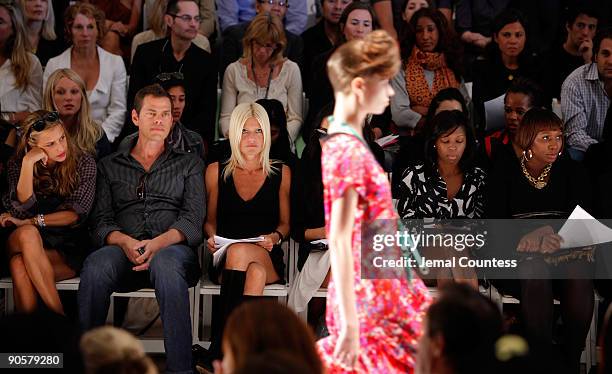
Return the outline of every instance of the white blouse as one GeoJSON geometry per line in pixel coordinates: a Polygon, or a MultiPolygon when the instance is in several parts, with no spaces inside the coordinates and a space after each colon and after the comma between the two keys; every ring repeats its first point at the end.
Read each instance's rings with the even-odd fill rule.
{"type": "Polygon", "coordinates": [[[12,62],[8,58],[0,68],[0,107],[3,112],[30,112],[41,109],[43,80],[43,74],[41,65],[37,57],[33,53],[28,53],[31,63],[29,75],[29,83],[24,89],[17,89],[15,77],[12,71],[12,62]]]}
{"type": "MultiPolygon", "coordinates": [[[[101,125],[111,143],[120,133],[124,124],[126,111],[127,89],[126,70],[123,61],[121,57],[110,53],[98,46],[97,49],[99,60],[100,68],[98,80],[93,90],[87,92],[88,97],[92,110],[91,117],[101,125]]],[[[45,68],[43,79],[45,86],[50,75],[56,70],[62,68],[71,68],[71,54],[72,46],[60,55],[49,60],[45,68]]]]}
{"type": "MultiPolygon", "coordinates": [[[[278,99],[284,106],[287,118],[287,127],[292,143],[297,139],[303,122],[302,93],[302,84],[299,66],[291,60],[285,59],[278,76],[271,80],[267,99],[278,99]]],[[[265,97],[266,87],[258,87],[255,82],[248,78],[246,66],[239,60],[228,66],[225,72],[223,82],[221,103],[220,126],[223,137],[228,137],[229,123],[232,112],[236,105],[247,102],[254,102],[265,97]]]]}

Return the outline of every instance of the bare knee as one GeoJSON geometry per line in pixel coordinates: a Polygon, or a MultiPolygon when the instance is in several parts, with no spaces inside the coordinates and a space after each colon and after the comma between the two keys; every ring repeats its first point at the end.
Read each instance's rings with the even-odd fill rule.
{"type": "Polygon", "coordinates": [[[252,261],[253,248],[249,248],[253,245],[250,244],[238,243],[230,246],[227,250],[225,266],[227,269],[240,270],[246,270],[249,265],[252,261]]]}
{"type": "Polygon", "coordinates": [[[40,242],[40,234],[38,230],[35,226],[31,225],[25,225],[15,229],[10,235],[8,241],[9,246],[9,250],[14,253],[22,251],[24,246],[28,246],[40,242]]]}
{"type": "Polygon", "coordinates": [[[252,295],[259,295],[262,293],[266,283],[267,274],[264,266],[257,263],[252,263],[248,265],[246,272],[245,290],[245,294],[252,295]]]}

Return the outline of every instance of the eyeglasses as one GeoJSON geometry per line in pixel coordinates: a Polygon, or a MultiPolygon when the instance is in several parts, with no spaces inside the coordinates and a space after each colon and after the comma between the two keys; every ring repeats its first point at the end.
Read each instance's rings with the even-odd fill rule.
{"type": "Polygon", "coordinates": [[[164,82],[172,80],[184,80],[184,75],[179,71],[177,72],[166,72],[160,73],[156,76],[155,76],[154,80],[158,82],[164,82]]]}
{"type": "Polygon", "coordinates": [[[187,23],[190,23],[193,19],[196,23],[200,23],[203,21],[203,17],[200,16],[182,15],[167,13],[171,16],[175,18],[178,18],[187,23]]]}
{"type": "Polygon", "coordinates": [[[139,184],[136,189],[136,194],[138,199],[145,199],[146,197],[146,181],[148,174],[147,175],[146,173],[141,176],[139,180],[139,184]]]}
{"type": "Polygon", "coordinates": [[[47,123],[51,123],[55,122],[59,120],[59,113],[56,111],[50,111],[52,112],[48,112],[34,122],[30,128],[31,129],[38,132],[43,131],[46,126],[47,123]]]}
{"type": "Polygon", "coordinates": [[[273,50],[277,48],[277,44],[273,43],[261,43],[255,40],[253,41],[254,47],[254,48],[259,49],[263,48],[267,50],[273,50]]]}
{"type": "Polygon", "coordinates": [[[289,6],[289,2],[285,0],[259,0],[257,1],[261,4],[268,4],[272,6],[275,5],[284,6],[288,8],[289,6]]]}

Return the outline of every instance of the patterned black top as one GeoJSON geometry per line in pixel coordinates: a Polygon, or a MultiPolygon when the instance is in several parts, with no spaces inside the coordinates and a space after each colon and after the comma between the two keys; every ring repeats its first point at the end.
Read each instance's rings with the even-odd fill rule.
{"type": "Polygon", "coordinates": [[[419,162],[409,165],[402,173],[401,178],[394,187],[394,191],[397,191],[396,205],[399,216],[404,219],[413,218],[432,218],[441,219],[468,218],[482,218],[484,207],[484,187],[486,176],[485,172],[479,167],[475,167],[465,173],[463,183],[453,200],[448,200],[446,183],[439,174],[437,168],[419,162]]]}

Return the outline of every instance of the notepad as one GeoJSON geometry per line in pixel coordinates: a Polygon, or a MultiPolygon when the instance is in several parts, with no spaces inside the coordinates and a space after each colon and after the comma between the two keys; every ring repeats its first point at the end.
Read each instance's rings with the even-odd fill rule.
{"type": "Polygon", "coordinates": [[[262,236],[249,238],[237,239],[233,239],[227,238],[220,236],[214,235],[215,248],[217,249],[213,254],[213,264],[216,268],[225,255],[226,250],[231,244],[238,243],[255,243],[263,241],[265,239],[262,236]]]}

